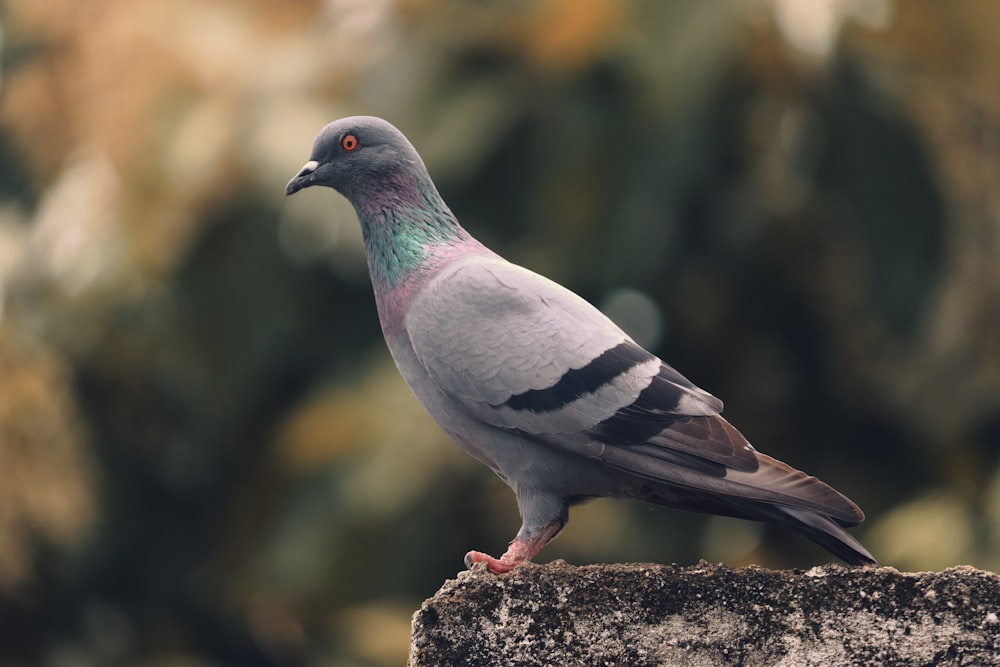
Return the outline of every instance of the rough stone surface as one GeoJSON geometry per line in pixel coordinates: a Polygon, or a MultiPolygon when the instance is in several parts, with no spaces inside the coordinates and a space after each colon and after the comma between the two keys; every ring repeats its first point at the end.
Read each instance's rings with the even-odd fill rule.
{"type": "Polygon", "coordinates": [[[892,568],[848,568],[832,564],[807,571],[773,571],[756,567],[738,569],[705,563],[690,567],[643,564],[574,567],[560,561],[546,565],[525,565],[506,575],[494,575],[480,565],[448,582],[414,614],[410,667],[503,665],[510,667],[533,665],[674,665],[815,666],[850,665],[1000,665],[1000,576],[965,566],[929,573],[902,573],[892,568]]]}

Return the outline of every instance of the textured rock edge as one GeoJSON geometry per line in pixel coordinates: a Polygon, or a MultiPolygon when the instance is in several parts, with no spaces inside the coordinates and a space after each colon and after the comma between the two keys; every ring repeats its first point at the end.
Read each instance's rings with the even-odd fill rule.
{"type": "Polygon", "coordinates": [[[891,568],[848,568],[832,564],[807,570],[774,571],[753,566],[737,569],[703,562],[689,567],[648,564],[573,566],[560,561],[544,565],[526,565],[504,575],[494,575],[481,565],[450,580],[414,614],[409,661],[410,667],[457,665],[769,665],[1000,665],[1000,575],[961,565],[941,572],[903,573],[891,568]]]}

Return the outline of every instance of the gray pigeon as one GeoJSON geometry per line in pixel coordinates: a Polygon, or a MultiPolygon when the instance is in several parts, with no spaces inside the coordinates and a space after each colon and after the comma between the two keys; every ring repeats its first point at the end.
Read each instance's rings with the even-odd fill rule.
{"type": "Polygon", "coordinates": [[[331,187],[350,200],[360,220],[379,317],[387,344],[403,378],[432,417],[465,451],[491,468],[514,491],[522,519],[519,532],[500,559],[475,550],[465,556],[466,565],[483,562],[494,572],[506,572],[530,560],[567,523],[569,506],[595,497],[631,497],[680,509],[777,523],[791,527],[851,564],[874,564],[872,555],[842,527],[858,525],[865,516],[854,503],[828,485],[754,449],[721,414],[723,403],[644,349],[586,300],[542,276],[509,262],[481,244],[464,229],[442,199],[414,147],[392,124],[375,117],[347,117],[325,126],[316,138],[310,159],[287,185],[286,196],[315,185],[331,187]]]}

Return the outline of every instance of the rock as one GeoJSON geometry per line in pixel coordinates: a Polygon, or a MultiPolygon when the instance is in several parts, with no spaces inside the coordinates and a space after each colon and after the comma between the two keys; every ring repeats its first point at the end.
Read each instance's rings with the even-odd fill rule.
{"type": "Polygon", "coordinates": [[[775,571],[754,567],[738,569],[706,563],[685,567],[649,564],[574,566],[559,561],[545,565],[524,565],[505,575],[494,575],[480,565],[448,582],[414,614],[409,667],[460,665],[466,666],[589,665],[763,665],[1000,665],[1000,576],[964,565],[940,572],[902,573],[892,568],[848,568],[832,564],[807,570],[775,571]]]}

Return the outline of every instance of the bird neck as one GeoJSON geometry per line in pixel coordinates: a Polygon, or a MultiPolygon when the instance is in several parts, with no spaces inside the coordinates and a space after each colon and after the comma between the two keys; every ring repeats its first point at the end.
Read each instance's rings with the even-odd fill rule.
{"type": "Polygon", "coordinates": [[[377,291],[396,289],[411,281],[413,277],[426,274],[441,254],[451,254],[456,247],[468,243],[476,243],[462,227],[431,183],[430,187],[393,189],[377,197],[368,198],[364,204],[356,207],[362,228],[372,281],[377,291]]]}

